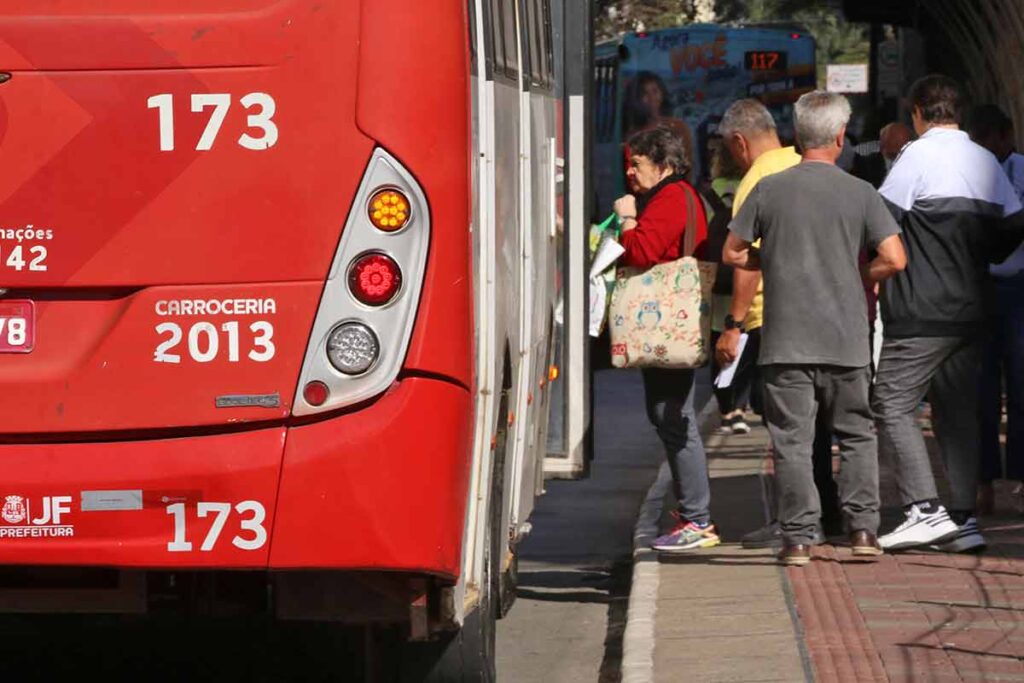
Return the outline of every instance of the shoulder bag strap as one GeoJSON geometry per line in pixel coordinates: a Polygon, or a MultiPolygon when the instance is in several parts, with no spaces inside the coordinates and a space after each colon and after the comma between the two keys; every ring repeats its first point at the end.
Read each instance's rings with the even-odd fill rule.
{"type": "Polygon", "coordinates": [[[712,209],[716,215],[721,211],[726,211],[730,208],[725,203],[721,196],[712,188],[709,192],[699,192],[702,198],[712,209]]]}
{"type": "Polygon", "coordinates": [[[696,246],[697,218],[697,212],[695,203],[691,196],[690,190],[684,183],[683,187],[687,211],[687,222],[684,230],[683,257],[693,256],[696,246]]]}

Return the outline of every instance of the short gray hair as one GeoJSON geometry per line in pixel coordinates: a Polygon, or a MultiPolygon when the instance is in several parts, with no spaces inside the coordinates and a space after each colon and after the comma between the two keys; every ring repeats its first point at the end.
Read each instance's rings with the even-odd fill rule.
{"type": "Polygon", "coordinates": [[[743,99],[735,102],[727,109],[718,127],[718,134],[725,138],[738,134],[748,137],[753,137],[762,134],[776,131],[776,124],[769,110],[759,101],[755,99],[743,99]]]}
{"type": "Polygon", "coordinates": [[[655,128],[641,131],[633,134],[627,141],[627,146],[631,155],[645,156],[660,169],[670,168],[673,174],[687,175],[691,168],[682,139],[675,132],[668,128],[659,126],[655,128]]]}
{"type": "Polygon", "coordinates": [[[804,95],[795,103],[795,127],[797,140],[804,150],[828,147],[835,142],[841,129],[848,124],[851,117],[851,106],[847,98],[841,94],[817,90],[804,95]]]}

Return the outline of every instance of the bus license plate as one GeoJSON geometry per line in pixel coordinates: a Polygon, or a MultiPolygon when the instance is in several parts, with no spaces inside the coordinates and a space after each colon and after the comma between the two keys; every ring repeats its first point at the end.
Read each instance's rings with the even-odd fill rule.
{"type": "Polygon", "coordinates": [[[29,300],[0,300],[0,353],[29,353],[34,349],[36,321],[34,301],[29,300]]]}

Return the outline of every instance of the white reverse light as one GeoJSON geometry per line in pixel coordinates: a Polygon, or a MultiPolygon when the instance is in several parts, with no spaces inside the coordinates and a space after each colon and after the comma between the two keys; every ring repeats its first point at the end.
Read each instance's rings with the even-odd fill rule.
{"type": "Polygon", "coordinates": [[[348,375],[359,375],[368,371],[378,359],[380,351],[379,343],[375,334],[365,325],[354,322],[348,322],[340,325],[333,330],[329,336],[327,343],[327,355],[332,365],[341,372],[348,375]]]}

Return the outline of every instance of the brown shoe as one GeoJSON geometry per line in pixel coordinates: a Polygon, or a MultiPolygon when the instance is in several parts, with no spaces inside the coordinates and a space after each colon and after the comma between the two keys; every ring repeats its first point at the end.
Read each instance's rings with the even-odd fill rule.
{"type": "Polygon", "coordinates": [[[850,544],[852,548],[852,554],[855,556],[879,556],[883,554],[883,551],[879,544],[875,534],[865,530],[856,530],[850,534],[850,544]]]}
{"type": "Polygon", "coordinates": [[[786,544],[778,556],[780,563],[786,566],[804,566],[810,563],[811,559],[810,550],[810,546],[803,544],[786,544]]]}

